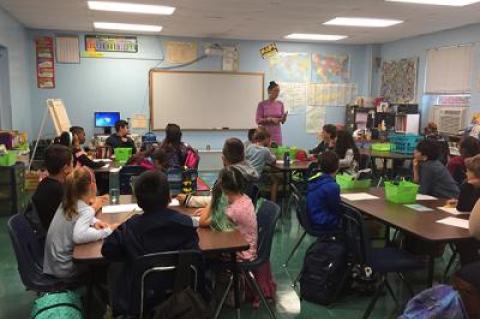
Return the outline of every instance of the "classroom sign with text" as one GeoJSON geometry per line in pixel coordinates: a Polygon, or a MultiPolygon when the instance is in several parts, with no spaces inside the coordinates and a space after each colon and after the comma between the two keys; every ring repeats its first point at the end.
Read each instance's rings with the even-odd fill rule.
{"type": "Polygon", "coordinates": [[[37,88],[55,88],[55,79],[54,56],[54,52],[53,37],[39,37],[35,39],[36,49],[36,60],[37,82],[37,88]]]}

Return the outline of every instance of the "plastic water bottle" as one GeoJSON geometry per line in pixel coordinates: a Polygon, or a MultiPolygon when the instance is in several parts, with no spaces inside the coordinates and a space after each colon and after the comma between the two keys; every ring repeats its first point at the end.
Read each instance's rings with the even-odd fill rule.
{"type": "Polygon", "coordinates": [[[109,186],[110,204],[114,205],[119,204],[120,191],[119,174],[119,169],[112,169],[109,173],[109,186]]]}
{"type": "Polygon", "coordinates": [[[284,155],[284,165],[285,167],[289,167],[290,165],[290,157],[289,152],[285,152],[284,155]]]}

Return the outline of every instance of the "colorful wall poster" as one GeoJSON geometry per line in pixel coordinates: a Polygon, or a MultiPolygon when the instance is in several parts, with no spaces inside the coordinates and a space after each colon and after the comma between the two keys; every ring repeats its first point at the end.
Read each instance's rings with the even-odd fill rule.
{"type": "Polygon", "coordinates": [[[347,54],[330,55],[317,53],[311,55],[312,61],[312,66],[311,81],[315,83],[343,83],[348,82],[350,77],[349,70],[349,55],[347,54]]]}
{"type": "Polygon", "coordinates": [[[85,47],[86,51],[91,52],[109,52],[132,53],[138,53],[138,44],[136,36],[126,36],[104,35],[85,35],[85,47]]]}
{"type": "Polygon", "coordinates": [[[306,113],[306,132],[309,133],[317,133],[321,131],[325,123],[325,113],[326,115],[325,107],[311,106],[307,106],[306,113]]]}
{"type": "Polygon", "coordinates": [[[281,52],[276,55],[268,59],[271,73],[271,79],[278,82],[305,83],[309,80],[310,64],[310,57],[308,53],[291,53],[281,52]]]}
{"type": "Polygon", "coordinates": [[[53,37],[44,36],[46,37],[38,37],[35,39],[36,49],[36,61],[37,83],[37,88],[55,88],[55,75],[54,56],[54,52],[53,37]]]}
{"type": "Polygon", "coordinates": [[[300,108],[307,106],[307,85],[304,83],[295,83],[279,82],[280,90],[279,100],[282,101],[285,107],[285,110],[289,112],[289,114],[294,114],[298,113],[300,108]]]}
{"type": "Polygon", "coordinates": [[[401,102],[408,102],[415,101],[416,97],[417,68],[418,58],[408,58],[404,59],[385,61],[382,66],[381,95],[387,100],[394,103],[401,102]]]}
{"type": "Polygon", "coordinates": [[[335,84],[317,84],[311,83],[308,87],[308,105],[317,106],[344,106],[350,104],[354,101],[358,94],[358,88],[355,83],[335,84]]]}

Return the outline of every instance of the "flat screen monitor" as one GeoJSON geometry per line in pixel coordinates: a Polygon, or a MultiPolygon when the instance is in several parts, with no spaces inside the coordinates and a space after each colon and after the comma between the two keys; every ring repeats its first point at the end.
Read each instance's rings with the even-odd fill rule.
{"type": "Polygon", "coordinates": [[[110,128],[114,126],[116,122],[120,120],[120,112],[95,112],[95,127],[100,128],[110,128]]]}

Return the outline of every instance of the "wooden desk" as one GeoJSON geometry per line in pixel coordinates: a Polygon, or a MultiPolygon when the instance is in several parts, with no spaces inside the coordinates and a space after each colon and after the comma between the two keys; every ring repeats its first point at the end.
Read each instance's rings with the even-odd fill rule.
{"type": "MultiPolygon", "coordinates": [[[[470,232],[466,229],[436,223],[436,221],[447,217],[457,217],[437,209],[445,204],[445,200],[419,201],[417,203],[433,209],[431,212],[419,212],[409,208],[401,204],[397,204],[386,201],[383,188],[371,188],[367,192],[380,198],[373,200],[350,201],[342,198],[343,202],[357,209],[363,213],[388,225],[430,242],[441,243],[452,242],[470,239],[470,232]]],[[[428,282],[431,286],[433,282],[434,264],[433,251],[429,259],[428,282]]],[[[358,191],[346,191],[341,193],[356,192],[360,192],[358,191]]]]}
{"type": "MultiPolygon", "coordinates": [[[[236,256],[236,252],[249,249],[249,245],[245,240],[243,236],[236,230],[229,232],[218,232],[208,228],[198,228],[199,244],[200,250],[206,253],[226,253],[230,254],[234,281],[235,305],[237,315],[239,315],[240,307],[238,276],[239,272],[236,256]]],[[[79,245],[75,245],[73,253],[73,261],[79,263],[99,263],[104,260],[101,251],[103,239],[95,242],[79,245]]],[[[101,214],[97,217],[103,221],[109,223],[123,223],[132,216],[132,213],[120,213],[116,214],[101,214]]],[[[191,215],[197,209],[181,207],[172,207],[172,209],[184,214],[191,215]]],[[[119,200],[123,204],[132,203],[132,195],[122,195],[119,200]]]]}

